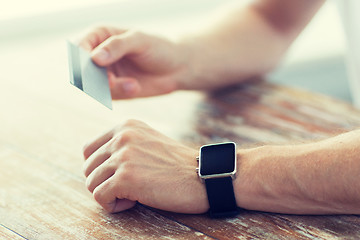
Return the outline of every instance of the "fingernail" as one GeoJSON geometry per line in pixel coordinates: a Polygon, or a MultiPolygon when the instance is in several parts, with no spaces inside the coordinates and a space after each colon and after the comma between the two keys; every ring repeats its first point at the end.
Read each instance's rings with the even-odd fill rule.
{"type": "Polygon", "coordinates": [[[93,54],[93,58],[94,58],[101,61],[107,61],[105,60],[109,59],[110,55],[109,52],[104,49],[98,49],[100,50],[95,50],[93,54]]]}
{"type": "Polygon", "coordinates": [[[125,92],[130,92],[134,91],[136,86],[135,85],[133,82],[127,82],[123,83],[123,86],[122,86],[125,92]]]}
{"type": "Polygon", "coordinates": [[[112,74],[108,74],[109,85],[112,90],[113,87],[114,89],[116,85],[116,81],[114,81],[114,76],[112,74]]]}

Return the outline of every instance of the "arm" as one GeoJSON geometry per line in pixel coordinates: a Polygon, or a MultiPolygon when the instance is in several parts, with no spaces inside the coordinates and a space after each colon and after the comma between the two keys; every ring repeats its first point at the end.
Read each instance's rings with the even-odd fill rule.
{"type": "Polygon", "coordinates": [[[325,1],[321,0],[307,0],[293,1],[273,0],[263,1],[255,1],[243,8],[232,8],[236,10],[226,10],[222,12],[225,17],[214,26],[197,35],[184,40],[179,44],[183,44],[192,49],[191,61],[192,71],[195,76],[182,83],[181,87],[187,89],[209,89],[240,82],[247,79],[264,74],[275,68],[290,45],[311,19],[325,1]]]}
{"type": "Polygon", "coordinates": [[[199,33],[174,42],[148,34],[110,27],[102,27],[92,30],[80,41],[80,45],[89,51],[92,51],[93,59],[98,65],[107,67],[113,99],[144,97],[168,93],[180,89],[190,89],[205,90],[212,89],[243,81],[252,77],[266,73],[277,65],[287,48],[306,25],[325,0],[295,0],[291,1],[275,0],[259,0],[233,11],[226,11],[226,15],[222,20],[199,33]]]}
{"type": "MultiPolygon", "coordinates": [[[[357,146],[360,142],[360,129],[315,143],[281,146],[266,146],[238,151],[238,172],[234,184],[235,193],[238,206],[245,209],[294,214],[360,214],[360,191],[357,184],[360,173],[360,150],[357,146]]],[[[84,171],[87,178],[87,186],[101,206],[110,212],[118,212],[130,208],[137,202],[164,210],[185,213],[205,213],[209,207],[205,187],[199,179],[195,170],[197,164],[195,159],[198,154],[198,150],[187,147],[163,135],[141,122],[133,120],[119,126],[87,145],[84,149],[85,162],[84,171]]]]}
{"type": "Polygon", "coordinates": [[[239,174],[235,184],[237,200],[238,205],[248,209],[283,213],[300,214],[360,214],[360,191],[357,185],[360,174],[360,129],[318,142],[305,144],[284,146],[268,146],[252,149],[239,151],[239,174]]]}

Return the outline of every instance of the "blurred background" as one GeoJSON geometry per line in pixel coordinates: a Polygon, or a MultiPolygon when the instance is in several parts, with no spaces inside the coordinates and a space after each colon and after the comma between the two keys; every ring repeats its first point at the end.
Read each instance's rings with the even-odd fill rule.
{"type": "MultiPolygon", "coordinates": [[[[223,4],[224,0],[199,0],[195,1],[185,0],[181,1],[169,0],[68,0],[57,1],[41,0],[12,0],[2,4],[0,11],[0,60],[2,71],[8,71],[9,75],[13,73],[14,78],[6,81],[22,81],[16,78],[16,71],[21,71],[22,66],[31,64],[31,58],[49,58],[49,66],[34,66],[28,76],[35,76],[39,74],[52,74],[51,67],[52,52],[56,53],[63,52],[58,58],[63,58],[55,64],[63,65],[60,72],[67,78],[67,64],[65,40],[73,38],[92,25],[109,23],[115,25],[147,30],[148,32],[157,33],[171,37],[180,35],[189,31],[195,31],[206,21],[205,16],[223,4]],[[36,54],[42,49],[46,49],[46,54],[36,54]]],[[[304,88],[338,97],[347,101],[352,100],[345,83],[347,80],[343,57],[345,52],[343,32],[335,3],[331,1],[327,1],[321,10],[293,45],[282,63],[276,71],[269,75],[270,80],[276,82],[304,88]]]]}

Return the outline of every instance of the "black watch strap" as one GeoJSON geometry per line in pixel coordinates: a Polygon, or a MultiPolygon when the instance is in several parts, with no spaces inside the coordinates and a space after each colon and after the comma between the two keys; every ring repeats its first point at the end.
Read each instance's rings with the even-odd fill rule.
{"type": "Polygon", "coordinates": [[[211,217],[215,218],[226,217],[236,216],[239,212],[239,208],[237,206],[233,188],[233,181],[231,176],[227,177],[215,178],[205,179],[205,183],[210,207],[209,213],[211,217]]]}

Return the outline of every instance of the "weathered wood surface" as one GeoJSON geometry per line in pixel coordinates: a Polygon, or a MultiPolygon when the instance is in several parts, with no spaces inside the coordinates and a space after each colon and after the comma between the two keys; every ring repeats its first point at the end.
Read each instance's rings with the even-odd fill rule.
{"type": "Polygon", "coordinates": [[[187,144],[197,146],[205,143],[232,140],[238,142],[241,148],[253,144],[298,142],[319,139],[356,128],[360,125],[360,112],[346,104],[327,97],[264,83],[231,88],[208,96],[192,92],[181,92],[161,97],[115,102],[114,111],[110,111],[72,87],[68,82],[65,42],[57,40],[39,41],[28,46],[15,45],[1,49],[0,66],[4,66],[1,77],[0,100],[0,239],[169,239],[255,239],[360,239],[360,218],[356,216],[297,216],[245,211],[235,219],[217,220],[210,219],[205,215],[187,215],[170,213],[156,210],[140,205],[129,211],[118,214],[107,214],[96,204],[86,189],[82,172],[82,144],[128,118],[143,120],[162,132],[187,144]]]}
{"type": "Polygon", "coordinates": [[[0,226],[0,239],[5,240],[22,240],[26,239],[20,236],[16,233],[8,229],[1,225],[0,226]]]}

